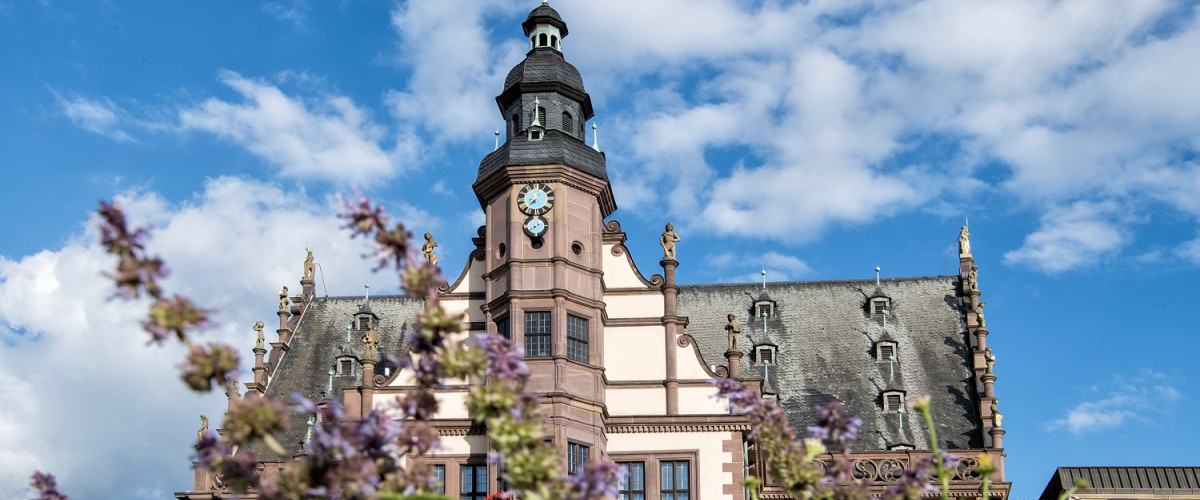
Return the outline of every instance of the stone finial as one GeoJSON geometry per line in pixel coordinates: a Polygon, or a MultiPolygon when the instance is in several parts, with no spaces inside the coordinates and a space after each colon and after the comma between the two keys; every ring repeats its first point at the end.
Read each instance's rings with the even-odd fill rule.
{"type": "Polygon", "coordinates": [[[200,427],[197,432],[197,441],[202,440],[204,436],[207,432],[209,428],[209,422],[206,416],[202,414],[200,417],[202,423],[200,427]]]}
{"type": "Polygon", "coordinates": [[[969,239],[970,235],[968,229],[968,227],[965,223],[961,228],[959,238],[960,258],[969,257],[971,256],[971,245],[969,239]]]}
{"type": "Polygon", "coordinates": [[[424,235],[425,242],[422,247],[422,253],[427,261],[436,266],[439,258],[434,254],[434,250],[438,245],[431,233],[427,232],[424,235]]]}
{"type": "Polygon", "coordinates": [[[986,373],[992,374],[996,358],[992,353],[992,349],[989,345],[985,350],[986,373]]]}
{"type": "Polygon", "coordinates": [[[985,317],[983,309],[986,304],[985,302],[980,302],[977,307],[975,311],[977,318],[978,328],[982,329],[986,329],[985,317]]]}
{"type": "Polygon", "coordinates": [[[264,345],[265,341],[263,331],[265,324],[261,321],[257,321],[253,327],[257,335],[255,349],[265,349],[264,345]]]}
{"type": "Polygon", "coordinates": [[[281,290],[278,294],[279,300],[279,312],[287,312],[288,289],[287,286],[283,286],[281,290]]]}
{"type": "Polygon", "coordinates": [[[664,260],[669,259],[673,260],[676,259],[676,242],[681,241],[680,237],[674,232],[674,227],[672,223],[666,223],[664,231],[660,237],[660,243],[664,250],[664,260]]]}
{"type": "Polygon", "coordinates": [[[310,250],[306,248],[307,255],[303,265],[303,273],[302,280],[312,280],[314,276],[315,272],[315,266],[313,254],[310,250]]]}
{"type": "Polygon", "coordinates": [[[736,351],[740,349],[738,345],[740,333],[742,332],[742,328],[736,320],[736,315],[731,313],[727,315],[728,323],[725,327],[728,337],[728,351],[736,351]]]}

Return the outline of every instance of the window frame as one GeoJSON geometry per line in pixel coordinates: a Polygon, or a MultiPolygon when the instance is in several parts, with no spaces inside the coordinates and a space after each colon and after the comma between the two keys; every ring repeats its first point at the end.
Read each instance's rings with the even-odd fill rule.
{"type": "Polygon", "coordinates": [[[567,447],[567,474],[574,475],[581,471],[590,455],[590,447],[585,444],[573,442],[568,442],[567,447]]]}
{"type": "Polygon", "coordinates": [[[470,462],[460,463],[459,473],[459,489],[458,493],[461,500],[484,500],[488,495],[488,466],[484,463],[470,462]],[[467,477],[471,477],[470,481],[471,491],[467,492],[467,477]],[[483,480],[479,482],[479,470],[483,471],[483,480]],[[477,491],[481,485],[484,491],[477,491]],[[467,472],[468,470],[472,472],[468,476],[467,472]]]}
{"type": "Polygon", "coordinates": [[[584,317],[571,314],[567,314],[567,338],[566,342],[567,346],[567,356],[570,360],[586,364],[590,364],[589,331],[589,325],[590,321],[584,317]],[[582,326],[582,334],[580,334],[580,326],[582,326]]]}
{"type": "Polygon", "coordinates": [[[637,461],[627,461],[617,462],[618,466],[626,467],[626,473],[622,475],[622,480],[618,485],[618,500],[646,500],[646,483],[645,468],[646,462],[641,460],[637,461]],[[634,483],[632,479],[634,475],[632,465],[636,465],[641,467],[639,478],[641,489],[634,489],[634,483]]]}
{"type": "Polygon", "coordinates": [[[689,494],[689,500],[704,498],[700,482],[697,474],[699,459],[699,451],[693,450],[674,449],[676,450],[661,450],[653,452],[617,452],[608,454],[609,458],[617,463],[628,462],[640,462],[644,464],[644,485],[646,496],[636,500],[661,499],[661,462],[687,462],[689,466],[688,488],[689,494]]]}
{"type": "Polygon", "coordinates": [[[690,460],[659,460],[658,465],[659,477],[660,483],[658,489],[661,500],[691,500],[693,498],[692,487],[693,469],[690,460]],[[686,476],[684,483],[685,488],[679,488],[678,473],[679,469],[675,467],[683,464],[686,476]],[[668,489],[663,473],[665,467],[671,467],[671,484],[672,488],[668,489]],[[681,493],[684,496],[680,498],[681,493]]]}
{"type": "Polygon", "coordinates": [[[544,358],[553,356],[553,316],[551,311],[525,311],[524,316],[524,339],[523,344],[526,358],[544,358]],[[532,329],[535,325],[534,319],[536,319],[537,330],[532,329]],[[536,341],[538,345],[533,345],[530,341],[536,341]],[[536,347],[539,349],[530,349],[536,347]]]}

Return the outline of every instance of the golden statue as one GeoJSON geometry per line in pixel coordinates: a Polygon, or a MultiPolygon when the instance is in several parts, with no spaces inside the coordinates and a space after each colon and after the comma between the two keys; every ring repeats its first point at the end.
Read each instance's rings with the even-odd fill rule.
{"type": "Polygon", "coordinates": [[[432,252],[438,245],[429,232],[424,233],[425,242],[422,247],[422,252],[427,261],[436,266],[439,258],[432,252]]]}
{"type": "Polygon", "coordinates": [[[255,348],[260,349],[264,348],[264,341],[265,341],[263,332],[264,324],[262,321],[258,321],[254,324],[253,329],[257,332],[257,336],[255,348]]]}
{"type": "Polygon", "coordinates": [[[980,302],[975,310],[977,317],[978,328],[982,329],[986,329],[985,320],[983,309],[986,304],[985,302],[980,302]]]}
{"type": "Polygon", "coordinates": [[[998,399],[993,399],[991,402],[990,407],[992,422],[992,428],[1002,428],[1002,414],[998,411],[997,406],[998,399]]]}
{"type": "Polygon", "coordinates": [[[279,312],[285,312],[288,310],[287,306],[287,302],[288,290],[287,286],[283,286],[281,290],[278,294],[279,298],[279,312]]]}
{"type": "Polygon", "coordinates": [[[665,229],[660,238],[660,243],[664,250],[664,259],[676,259],[676,246],[675,242],[681,241],[680,237],[675,233],[673,224],[669,223],[665,224],[665,229]]]}
{"type": "Polygon", "coordinates": [[[303,265],[304,271],[302,279],[307,280],[312,280],[314,276],[315,272],[315,266],[313,254],[310,250],[306,248],[307,255],[303,265]]]}
{"type": "Polygon", "coordinates": [[[200,428],[197,432],[197,441],[202,440],[209,428],[209,423],[207,417],[204,415],[200,415],[200,417],[202,424],[200,428]]]}
{"type": "Polygon", "coordinates": [[[968,226],[964,224],[961,228],[959,239],[960,253],[960,257],[971,256],[971,247],[969,239],[970,233],[969,235],[968,226]]]}
{"type": "Polygon", "coordinates": [[[728,351],[734,351],[738,350],[738,344],[739,336],[743,328],[736,322],[735,315],[731,313],[727,315],[729,323],[725,326],[728,336],[728,351]]]}

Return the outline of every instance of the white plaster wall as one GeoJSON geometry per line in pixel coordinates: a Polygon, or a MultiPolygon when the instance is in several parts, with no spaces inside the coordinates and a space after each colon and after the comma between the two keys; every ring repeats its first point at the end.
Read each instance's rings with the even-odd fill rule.
{"type": "MultiPolygon", "coordinates": [[[[485,292],[485,286],[482,277],[485,262],[474,260],[468,255],[470,262],[470,266],[467,271],[467,277],[453,289],[449,290],[450,293],[485,292]]],[[[450,276],[446,274],[445,278],[450,281],[450,276]]],[[[443,271],[447,271],[450,269],[443,267],[443,271]]],[[[458,276],[453,277],[456,281],[458,276]]]]}
{"type": "Polygon", "coordinates": [[[604,283],[607,288],[646,288],[644,284],[638,278],[625,253],[619,256],[614,256],[611,251],[614,245],[610,244],[605,244],[601,253],[603,258],[602,267],[604,272],[603,279],[604,283]]]}
{"type": "MultiPolygon", "coordinates": [[[[696,477],[700,492],[692,494],[692,498],[708,500],[733,498],[723,493],[723,485],[733,484],[733,473],[722,471],[722,465],[732,460],[732,454],[722,451],[722,442],[729,437],[729,432],[680,432],[678,433],[615,433],[607,435],[609,453],[628,452],[641,452],[652,453],[659,450],[678,451],[698,450],[698,462],[692,472],[696,477]]],[[[646,474],[658,474],[657,469],[652,472],[648,463],[646,474]]]]}
{"type": "Polygon", "coordinates": [[[610,415],[618,416],[633,415],[666,415],[666,387],[607,387],[605,394],[605,403],[610,415]]]}
{"type": "MultiPolygon", "coordinates": [[[[439,410],[434,418],[452,419],[469,418],[466,403],[467,392],[463,390],[455,391],[439,391],[435,393],[435,397],[439,403],[439,410]]],[[[404,393],[394,394],[377,394],[373,400],[374,409],[385,410],[391,408],[394,404],[404,397],[404,393]]]]}
{"type": "Polygon", "coordinates": [[[605,376],[611,381],[648,380],[662,380],[666,377],[665,360],[665,328],[661,326],[641,326],[637,327],[605,327],[604,332],[604,352],[605,376]]]}
{"type": "Polygon", "coordinates": [[[610,318],[661,318],[664,314],[664,300],[661,293],[655,292],[642,295],[605,295],[604,300],[606,304],[606,309],[610,318]]]}
{"type": "Polygon", "coordinates": [[[441,300],[441,305],[448,315],[464,314],[467,311],[471,304],[470,300],[463,298],[450,298],[441,300]]]}
{"type": "Polygon", "coordinates": [[[678,409],[680,414],[727,414],[728,410],[725,402],[716,398],[717,390],[715,386],[703,386],[695,387],[681,386],[678,390],[678,409]]]}
{"type": "Polygon", "coordinates": [[[685,347],[681,347],[675,344],[677,364],[677,377],[681,380],[707,380],[712,378],[706,371],[696,354],[694,343],[685,347]]]}

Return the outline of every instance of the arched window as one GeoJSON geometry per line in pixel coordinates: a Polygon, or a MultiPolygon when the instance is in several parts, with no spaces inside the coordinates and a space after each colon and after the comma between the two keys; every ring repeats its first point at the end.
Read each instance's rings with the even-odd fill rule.
{"type": "Polygon", "coordinates": [[[543,34],[538,35],[538,46],[547,46],[547,36],[545,33],[541,33],[543,34]]]}
{"type": "Polygon", "coordinates": [[[510,137],[517,135],[520,131],[520,121],[519,114],[513,114],[511,121],[511,128],[512,126],[510,137]]]}
{"type": "Polygon", "coordinates": [[[551,41],[550,46],[556,49],[560,48],[558,46],[558,37],[552,34],[550,38],[551,41]]]}
{"type": "Polygon", "coordinates": [[[537,119],[540,124],[544,127],[546,126],[546,113],[545,108],[540,106],[537,109],[537,119]]]}
{"type": "Polygon", "coordinates": [[[562,129],[568,133],[575,135],[574,125],[572,116],[568,112],[564,111],[562,114],[562,129]]]}

